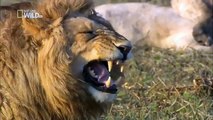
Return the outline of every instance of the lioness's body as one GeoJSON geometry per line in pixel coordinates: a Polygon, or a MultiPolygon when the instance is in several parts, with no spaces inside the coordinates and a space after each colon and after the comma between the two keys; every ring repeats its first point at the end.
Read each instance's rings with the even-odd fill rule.
{"type": "Polygon", "coordinates": [[[171,0],[171,3],[172,7],[177,14],[189,20],[193,23],[195,24],[193,28],[193,36],[196,41],[200,44],[205,46],[209,46],[213,45],[213,0],[171,0]]]}
{"type": "Polygon", "coordinates": [[[193,49],[201,51],[213,52],[213,47],[202,46],[195,41],[193,35],[192,36],[193,28],[196,23],[189,19],[184,18],[175,12],[172,8],[168,7],[162,7],[146,3],[120,3],[118,4],[109,4],[98,6],[96,7],[96,11],[100,14],[106,19],[109,20],[115,29],[116,30],[137,45],[141,44],[140,42],[147,44],[151,46],[154,46],[162,48],[169,48],[179,50],[191,50],[193,49]]]}
{"type": "Polygon", "coordinates": [[[203,21],[210,17],[212,13],[212,10],[213,8],[210,8],[213,6],[208,6],[213,4],[213,1],[211,0],[171,0],[171,5],[175,12],[184,18],[185,18],[189,20],[190,20],[195,23],[195,24],[203,21]]]}
{"type": "Polygon", "coordinates": [[[130,43],[125,38],[121,36],[112,29],[109,23],[102,18],[98,16],[91,10],[92,2],[88,0],[47,0],[34,5],[27,5],[27,10],[35,10],[44,17],[38,19],[16,18],[16,10],[21,9],[26,4],[18,4],[15,6],[1,8],[10,13],[2,19],[0,38],[0,120],[80,120],[95,119],[107,111],[117,93],[110,91],[109,87],[114,86],[113,90],[116,90],[117,84],[103,81],[95,81],[100,86],[95,86],[90,79],[85,77],[83,73],[88,75],[87,68],[84,73],[85,66],[92,62],[94,68],[98,67],[106,71],[105,65],[93,61],[121,59],[124,61],[131,47],[130,43]]]}

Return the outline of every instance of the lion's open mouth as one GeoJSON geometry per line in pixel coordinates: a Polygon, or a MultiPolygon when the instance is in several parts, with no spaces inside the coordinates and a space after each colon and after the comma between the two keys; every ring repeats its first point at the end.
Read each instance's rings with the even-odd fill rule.
{"type": "Polygon", "coordinates": [[[100,91],[114,94],[117,92],[118,82],[119,82],[124,78],[123,71],[123,62],[119,60],[111,61],[100,61],[96,60],[88,63],[88,64],[84,66],[83,74],[84,78],[85,81],[91,85],[91,86],[100,91]]]}

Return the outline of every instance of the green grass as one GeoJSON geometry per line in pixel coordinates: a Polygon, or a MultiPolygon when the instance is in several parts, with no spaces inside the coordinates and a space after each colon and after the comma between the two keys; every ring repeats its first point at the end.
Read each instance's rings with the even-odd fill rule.
{"type": "Polygon", "coordinates": [[[213,55],[196,52],[190,53],[176,52],[167,50],[163,50],[155,48],[146,50],[146,47],[132,51],[134,52],[134,58],[130,60],[126,67],[126,84],[124,84],[123,89],[118,95],[117,99],[113,105],[109,114],[105,119],[108,120],[213,120],[213,112],[212,103],[211,90],[213,79],[213,55]]]}

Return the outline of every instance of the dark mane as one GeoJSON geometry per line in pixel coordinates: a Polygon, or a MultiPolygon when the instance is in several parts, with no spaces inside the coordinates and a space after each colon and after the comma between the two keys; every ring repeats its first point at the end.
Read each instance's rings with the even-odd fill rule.
{"type": "Polygon", "coordinates": [[[0,119],[19,119],[34,120],[32,119],[41,120],[39,119],[46,120],[50,119],[59,120],[64,119],[69,120],[78,119],[91,119],[95,118],[104,112],[106,112],[106,107],[109,105],[95,102],[95,100],[87,97],[80,97],[83,96],[88,96],[88,92],[83,89],[85,86],[81,85],[73,76],[69,74],[69,70],[67,65],[62,63],[69,63],[64,59],[64,54],[60,53],[64,51],[64,46],[69,44],[61,40],[67,39],[64,35],[64,30],[60,27],[62,18],[68,14],[69,15],[77,13],[84,17],[88,17],[88,14],[93,6],[93,2],[89,0],[45,0],[37,3],[27,3],[29,2],[15,4],[8,6],[0,6],[0,13],[4,15],[0,19],[0,32],[1,30],[0,37],[0,119]],[[35,19],[17,18],[17,9],[34,9],[43,16],[43,18],[35,19]],[[51,42],[46,45],[45,43],[41,48],[37,48],[43,43],[40,41],[51,42]],[[58,30],[54,33],[53,28],[58,30]],[[73,95],[68,94],[70,91],[73,95]],[[51,37],[52,41],[48,41],[51,37]],[[47,59],[43,57],[47,55],[47,59]]]}

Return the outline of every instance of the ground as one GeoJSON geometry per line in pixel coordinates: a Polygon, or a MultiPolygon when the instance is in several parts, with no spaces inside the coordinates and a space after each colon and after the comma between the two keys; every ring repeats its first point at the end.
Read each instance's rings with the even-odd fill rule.
{"type": "Polygon", "coordinates": [[[113,105],[111,111],[105,120],[205,120],[213,120],[212,96],[213,68],[213,55],[209,54],[202,53],[196,52],[191,53],[177,52],[155,48],[141,47],[133,50],[134,58],[129,61],[126,68],[127,75],[126,76],[126,84],[124,84],[123,89],[119,94],[117,99],[113,105]]]}

